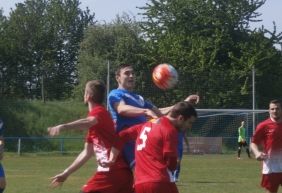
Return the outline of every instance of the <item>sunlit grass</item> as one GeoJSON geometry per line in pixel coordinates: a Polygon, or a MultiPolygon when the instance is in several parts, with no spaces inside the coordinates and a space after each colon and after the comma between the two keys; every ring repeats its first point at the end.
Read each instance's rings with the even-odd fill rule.
{"type": "MultiPolygon", "coordinates": [[[[253,159],[249,159],[243,155],[241,160],[236,160],[236,153],[232,154],[224,155],[185,155],[183,159],[180,177],[180,180],[177,184],[180,193],[262,193],[266,192],[260,187],[261,171],[261,163],[253,159]]],[[[6,154],[3,163],[6,173],[8,184],[5,193],[74,193],[78,193],[80,188],[95,171],[96,167],[95,163],[95,159],[90,160],[85,166],[71,176],[68,179],[60,189],[50,189],[48,186],[50,182],[49,178],[59,172],[64,170],[74,159],[75,155],[62,156],[60,155],[41,155],[29,154],[18,157],[16,154],[6,154]]]]}

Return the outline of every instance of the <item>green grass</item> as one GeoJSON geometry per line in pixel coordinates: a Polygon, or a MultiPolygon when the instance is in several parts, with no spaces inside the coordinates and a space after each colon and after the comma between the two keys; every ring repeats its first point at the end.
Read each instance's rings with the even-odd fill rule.
{"type": "MultiPolygon", "coordinates": [[[[260,187],[261,169],[261,163],[253,159],[249,159],[243,154],[243,159],[239,160],[236,159],[236,153],[233,154],[223,155],[185,155],[183,159],[180,177],[180,181],[177,183],[180,193],[264,193],[265,191],[260,187]]],[[[47,186],[50,182],[49,178],[61,171],[73,161],[76,156],[45,155],[26,154],[20,157],[14,154],[5,154],[5,158],[3,164],[6,171],[7,180],[8,184],[5,193],[78,193],[81,187],[96,169],[95,160],[93,159],[88,162],[85,166],[71,176],[60,189],[51,189],[47,186]]]]}

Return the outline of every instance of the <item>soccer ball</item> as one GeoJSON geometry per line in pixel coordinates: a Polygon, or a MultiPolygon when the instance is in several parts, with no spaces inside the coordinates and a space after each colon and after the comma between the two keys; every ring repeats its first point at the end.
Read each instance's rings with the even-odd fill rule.
{"type": "Polygon", "coordinates": [[[173,88],[177,83],[178,81],[178,74],[176,70],[172,65],[168,64],[159,64],[153,69],[152,78],[155,85],[161,89],[163,89],[164,90],[173,88]]]}

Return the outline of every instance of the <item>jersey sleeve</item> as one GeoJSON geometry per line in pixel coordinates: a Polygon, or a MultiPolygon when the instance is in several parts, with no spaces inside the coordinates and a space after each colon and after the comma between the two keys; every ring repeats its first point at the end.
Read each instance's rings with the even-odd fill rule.
{"type": "Polygon", "coordinates": [[[138,135],[144,124],[142,123],[143,124],[138,124],[131,127],[120,132],[119,135],[120,139],[125,142],[131,141],[132,140],[136,140],[138,135]]]}
{"type": "Polygon", "coordinates": [[[109,95],[108,100],[111,106],[114,107],[114,104],[119,102],[123,100],[123,94],[118,92],[112,91],[109,95]]]}
{"type": "Polygon", "coordinates": [[[125,143],[129,141],[135,141],[139,133],[142,128],[143,124],[137,124],[118,133],[118,138],[116,138],[113,144],[114,147],[120,150],[121,150],[125,143]]]}
{"type": "Polygon", "coordinates": [[[256,129],[254,134],[252,138],[252,143],[254,143],[258,145],[259,145],[263,142],[265,133],[265,126],[263,124],[259,124],[256,129]]]}
{"type": "Polygon", "coordinates": [[[145,103],[144,108],[151,109],[155,106],[154,105],[148,101],[145,101],[145,103]]]}

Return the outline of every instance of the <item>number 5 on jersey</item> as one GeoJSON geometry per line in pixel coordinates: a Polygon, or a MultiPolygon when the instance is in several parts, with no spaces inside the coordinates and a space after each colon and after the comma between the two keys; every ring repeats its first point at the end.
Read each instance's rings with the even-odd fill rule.
{"type": "Polygon", "coordinates": [[[139,143],[137,146],[137,151],[141,151],[144,147],[145,149],[147,138],[148,133],[151,131],[151,127],[144,127],[144,128],[141,133],[139,139],[143,140],[142,141],[140,145],[139,143]]]}

